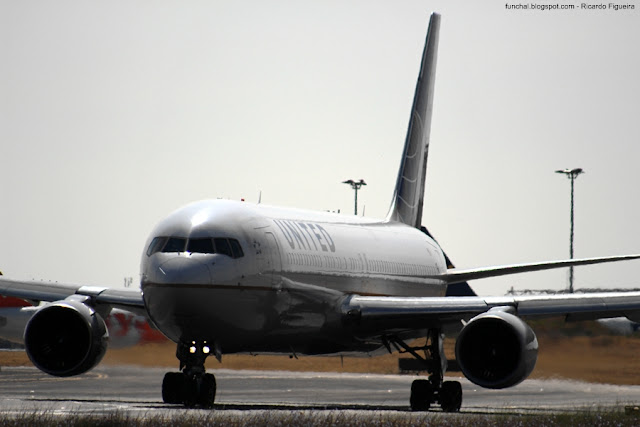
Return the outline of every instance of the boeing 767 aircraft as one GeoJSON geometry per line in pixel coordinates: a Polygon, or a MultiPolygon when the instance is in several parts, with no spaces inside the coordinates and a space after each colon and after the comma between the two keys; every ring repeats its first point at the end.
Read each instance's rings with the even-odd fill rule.
{"type": "Polygon", "coordinates": [[[535,333],[521,318],[535,316],[565,316],[566,320],[620,317],[640,320],[640,292],[518,297],[478,297],[467,287],[466,281],[509,274],[640,258],[636,255],[536,263],[473,269],[453,269],[444,253],[421,223],[434,87],[440,16],[432,13],[396,184],[388,216],[381,220],[223,200],[200,201],[174,211],[154,228],[142,253],[140,290],[133,290],[0,279],[0,295],[24,299],[35,305],[14,310],[11,320],[22,324],[10,338],[24,341],[26,352],[35,366],[49,374],[62,377],[83,374],[101,362],[110,337],[104,319],[115,309],[141,314],[176,345],[180,371],[166,373],[162,386],[163,401],[169,403],[212,408],[217,390],[214,375],[205,372],[205,359],[234,353],[308,355],[368,355],[397,350],[407,352],[420,360],[429,376],[412,382],[410,401],[411,410],[426,410],[436,402],[445,411],[459,411],[463,400],[460,382],[443,380],[447,364],[442,347],[443,331],[457,330],[456,357],[464,376],[481,387],[497,389],[515,386],[533,371],[539,349],[535,333]],[[417,338],[426,338],[425,345],[415,345],[417,338]]]}

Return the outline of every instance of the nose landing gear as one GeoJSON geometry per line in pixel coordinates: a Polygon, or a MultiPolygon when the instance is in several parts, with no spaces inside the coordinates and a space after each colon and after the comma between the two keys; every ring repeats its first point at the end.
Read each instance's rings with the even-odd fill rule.
{"type": "Polygon", "coordinates": [[[177,404],[183,404],[188,407],[193,407],[212,408],[214,404],[216,391],[216,381],[214,375],[205,373],[204,363],[211,351],[211,349],[206,341],[200,342],[193,341],[189,344],[179,343],[178,345],[176,355],[180,361],[180,366],[181,372],[170,372],[164,375],[162,387],[162,395],[164,403],[177,404]]]}

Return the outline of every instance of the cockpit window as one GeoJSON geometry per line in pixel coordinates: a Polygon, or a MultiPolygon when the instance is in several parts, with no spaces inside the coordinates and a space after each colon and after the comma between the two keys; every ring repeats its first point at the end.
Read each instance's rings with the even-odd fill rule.
{"type": "Polygon", "coordinates": [[[226,255],[230,257],[233,257],[233,253],[229,244],[228,239],[224,238],[215,238],[214,240],[216,249],[216,253],[218,253],[226,255]]]}
{"type": "Polygon", "coordinates": [[[187,247],[187,251],[193,253],[200,253],[211,254],[215,253],[213,242],[212,238],[199,238],[197,239],[189,239],[188,245],[187,247]]]}
{"type": "Polygon", "coordinates": [[[161,252],[167,253],[172,252],[184,252],[186,245],[186,238],[170,237],[161,252]]]}
{"type": "Polygon", "coordinates": [[[244,256],[242,249],[239,243],[236,239],[229,239],[229,242],[232,250],[233,256],[233,258],[239,258],[244,256]]]}
{"type": "Polygon", "coordinates": [[[168,253],[176,253],[183,252],[209,254],[214,254],[216,253],[228,256],[235,259],[243,257],[244,255],[242,248],[238,240],[231,238],[198,238],[188,239],[180,237],[175,237],[160,236],[153,238],[147,250],[147,257],[159,252],[168,253]]]}
{"type": "Polygon", "coordinates": [[[166,242],[168,238],[166,237],[155,237],[152,241],[147,251],[147,255],[150,256],[158,252],[162,249],[166,242]]]}

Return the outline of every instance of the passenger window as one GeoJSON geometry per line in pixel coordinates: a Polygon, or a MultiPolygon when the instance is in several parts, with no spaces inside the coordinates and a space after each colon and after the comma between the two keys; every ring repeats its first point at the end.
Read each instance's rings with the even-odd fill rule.
{"type": "Polygon", "coordinates": [[[147,256],[150,256],[160,251],[165,244],[168,238],[166,237],[155,237],[150,244],[148,249],[147,252],[147,256]]]}
{"type": "Polygon", "coordinates": [[[229,239],[229,241],[232,251],[234,259],[235,258],[239,258],[244,256],[241,246],[237,240],[235,239],[229,239]]]}
{"type": "Polygon", "coordinates": [[[162,252],[166,253],[177,252],[184,252],[186,244],[186,239],[184,238],[171,237],[168,240],[162,251],[162,252]]]}
{"type": "Polygon", "coordinates": [[[187,247],[187,251],[193,253],[200,253],[211,254],[215,253],[213,242],[211,238],[201,238],[197,239],[190,239],[187,247]]]}
{"type": "Polygon", "coordinates": [[[214,238],[216,254],[217,253],[218,253],[226,255],[230,257],[233,257],[233,253],[229,244],[228,240],[225,238],[214,238]]]}

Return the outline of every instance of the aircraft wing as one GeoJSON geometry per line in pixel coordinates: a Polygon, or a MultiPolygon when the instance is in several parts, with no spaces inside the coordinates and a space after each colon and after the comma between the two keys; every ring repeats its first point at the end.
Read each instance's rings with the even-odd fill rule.
{"type": "Polygon", "coordinates": [[[91,297],[94,303],[100,305],[108,305],[112,307],[116,307],[138,312],[144,309],[143,299],[140,290],[98,287],[69,284],[33,281],[34,280],[17,280],[0,277],[0,295],[19,298],[34,302],[39,302],[43,301],[50,302],[62,300],[72,295],[82,295],[91,297]]]}
{"type": "Polygon", "coordinates": [[[623,316],[632,320],[640,318],[640,292],[619,292],[615,293],[596,293],[501,297],[394,297],[354,295],[346,300],[343,307],[343,312],[347,321],[361,326],[364,330],[415,329],[418,324],[424,327],[435,327],[451,322],[465,321],[493,309],[505,311],[520,317],[540,317],[565,316],[567,321],[619,317],[623,316]]]}
{"type": "Polygon", "coordinates": [[[578,266],[614,262],[627,260],[640,259],[640,254],[632,255],[603,257],[576,259],[519,264],[471,269],[449,269],[444,275],[435,276],[449,284],[460,283],[466,281],[527,272],[540,271],[565,267],[578,266]]]}

